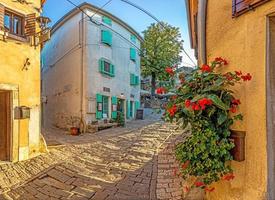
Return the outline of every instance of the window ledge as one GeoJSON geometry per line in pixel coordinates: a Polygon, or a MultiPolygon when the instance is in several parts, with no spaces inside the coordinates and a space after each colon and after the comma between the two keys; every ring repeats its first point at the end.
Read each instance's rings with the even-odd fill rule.
{"type": "Polygon", "coordinates": [[[22,42],[27,43],[29,42],[29,39],[23,36],[19,36],[11,33],[7,33],[7,38],[10,39],[11,39],[22,42]]]}

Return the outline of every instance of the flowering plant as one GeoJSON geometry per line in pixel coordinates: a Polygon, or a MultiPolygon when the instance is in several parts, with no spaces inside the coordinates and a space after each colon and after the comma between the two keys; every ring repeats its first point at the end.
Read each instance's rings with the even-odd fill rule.
{"type": "MultiPolygon", "coordinates": [[[[240,71],[221,73],[217,73],[217,68],[225,66],[229,63],[224,58],[217,58],[209,65],[204,65],[201,67],[193,70],[190,74],[186,75],[181,74],[179,77],[181,84],[172,91],[175,95],[173,95],[167,105],[166,111],[164,115],[165,119],[171,122],[177,122],[181,128],[185,128],[190,124],[191,133],[184,142],[178,145],[176,151],[176,157],[182,163],[181,168],[181,173],[185,179],[190,176],[197,177],[197,181],[194,182],[192,187],[198,187],[203,189],[209,193],[215,189],[209,187],[210,184],[219,180],[232,180],[234,177],[232,168],[227,161],[233,160],[230,150],[234,147],[234,143],[228,138],[231,134],[230,127],[236,120],[242,120],[243,116],[238,113],[238,108],[241,103],[240,100],[234,97],[234,92],[229,88],[244,81],[248,81],[252,78],[250,74],[244,74],[240,71]]],[[[174,74],[169,70],[166,71],[174,78],[174,74]]],[[[161,92],[165,91],[162,88],[161,92]]]]}

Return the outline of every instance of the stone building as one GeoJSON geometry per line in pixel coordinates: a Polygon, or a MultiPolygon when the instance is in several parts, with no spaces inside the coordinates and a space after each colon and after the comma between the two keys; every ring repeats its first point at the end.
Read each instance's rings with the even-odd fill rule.
{"type": "Polygon", "coordinates": [[[245,160],[241,162],[233,161],[230,163],[234,170],[235,178],[232,182],[221,181],[214,184],[215,190],[206,197],[212,200],[258,200],[262,199],[275,200],[275,150],[274,117],[275,113],[274,106],[275,95],[274,91],[275,83],[275,75],[274,71],[275,61],[274,57],[275,43],[275,1],[270,0],[235,0],[231,1],[225,0],[186,0],[187,9],[189,20],[189,27],[192,47],[196,50],[198,59],[200,64],[208,63],[216,57],[221,56],[229,60],[229,65],[221,69],[223,72],[239,70],[243,72],[249,72],[253,77],[250,83],[234,87],[233,89],[242,102],[240,110],[244,115],[244,120],[234,125],[232,129],[245,133],[245,141],[244,150],[245,160]]]}
{"type": "Polygon", "coordinates": [[[136,110],[140,105],[140,59],[139,52],[142,39],[140,35],[132,28],[124,22],[115,16],[88,3],[84,3],[79,6],[80,9],[75,8],[64,16],[53,26],[52,30],[51,41],[47,43],[42,52],[42,61],[43,65],[42,69],[43,79],[42,83],[43,105],[43,124],[45,128],[56,126],[62,128],[68,128],[76,126],[82,129],[92,123],[106,119],[116,119],[118,111],[124,112],[126,118],[130,120],[135,117],[136,110]]]}
{"type": "Polygon", "coordinates": [[[0,161],[10,161],[14,162],[27,159],[37,155],[40,149],[40,40],[40,27],[37,22],[40,18],[41,4],[41,0],[28,0],[28,3],[10,0],[0,0],[0,64],[1,68],[0,73],[0,161]]]}

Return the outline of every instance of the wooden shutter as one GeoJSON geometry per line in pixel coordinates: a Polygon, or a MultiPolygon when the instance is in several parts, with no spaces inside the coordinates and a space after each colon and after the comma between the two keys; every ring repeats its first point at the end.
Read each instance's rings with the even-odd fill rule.
{"type": "Polygon", "coordinates": [[[127,105],[127,111],[126,116],[128,120],[130,117],[131,109],[130,100],[128,100],[126,101],[127,105]]]}
{"type": "Polygon", "coordinates": [[[4,30],[4,20],[5,8],[1,3],[0,5],[0,30],[4,30]]]}
{"type": "Polygon", "coordinates": [[[96,94],[96,119],[102,119],[103,115],[103,96],[100,94],[96,94]]]}
{"type": "Polygon", "coordinates": [[[135,76],[135,85],[139,85],[139,76],[135,76]]]}
{"type": "Polygon", "coordinates": [[[112,99],[112,119],[116,119],[117,117],[117,97],[113,96],[112,99]]]}
{"type": "Polygon", "coordinates": [[[137,43],[136,42],[137,39],[135,35],[131,34],[131,40],[133,43],[137,43]]]}
{"type": "Polygon", "coordinates": [[[130,48],[130,58],[132,61],[136,61],[136,50],[134,48],[130,48]]]}
{"type": "Polygon", "coordinates": [[[101,59],[99,61],[99,72],[103,73],[104,71],[104,61],[105,60],[101,59]]]}
{"type": "Polygon", "coordinates": [[[110,26],[112,25],[112,21],[109,17],[103,16],[102,19],[102,21],[106,24],[110,26]]]}
{"type": "Polygon", "coordinates": [[[112,64],[110,64],[110,74],[113,78],[115,75],[115,66],[112,64]]]}
{"type": "Polygon", "coordinates": [[[236,17],[242,14],[259,6],[271,0],[234,0],[232,1],[233,3],[232,7],[233,9],[233,13],[232,11],[233,17],[236,17]]]}
{"type": "Polygon", "coordinates": [[[29,13],[26,17],[25,22],[26,20],[25,31],[25,35],[28,36],[34,36],[36,33],[36,14],[34,13],[30,14],[29,13]]]}

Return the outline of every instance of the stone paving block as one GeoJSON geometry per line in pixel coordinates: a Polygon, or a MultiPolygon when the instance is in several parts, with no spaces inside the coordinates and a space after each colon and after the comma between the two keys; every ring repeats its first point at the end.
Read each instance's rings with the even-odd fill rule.
{"type": "Polygon", "coordinates": [[[90,198],[95,195],[95,191],[92,191],[85,188],[77,187],[75,188],[74,188],[72,192],[76,194],[84,196],[88,198],[90,198]]]}
{"type": "Polygon", "coordinates": [[[74,187],[74,186],[67,184],[64,183],[54,179],[50,177],[46,177],[46,178],[39,180],[43,183],[47,185],[52,186],[56,188],[57,188],[68,191],[72,190],[74,187]]]}
{"type": "Polygon", "coordinates": [[[48,172],[47,173],[48,175],[55,179],[60,181],[64,183],[65,182],[71,178],[71,177],[61,172],[56,170],[57,169],[53,169],[48,172]]]}

